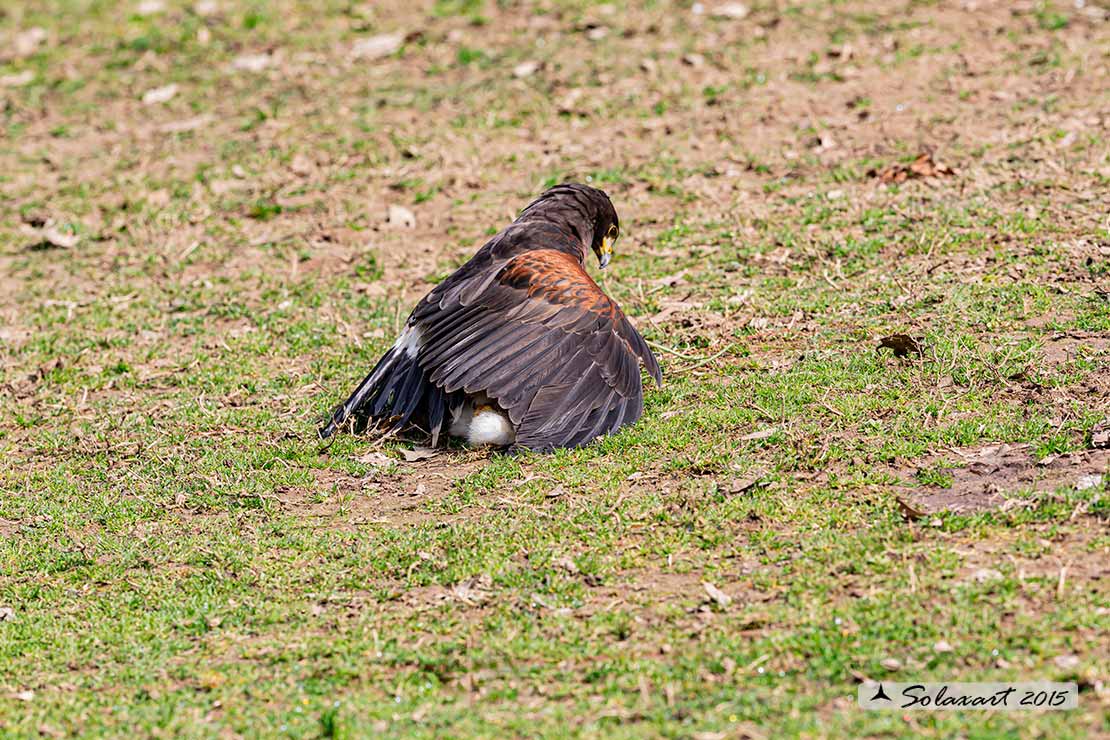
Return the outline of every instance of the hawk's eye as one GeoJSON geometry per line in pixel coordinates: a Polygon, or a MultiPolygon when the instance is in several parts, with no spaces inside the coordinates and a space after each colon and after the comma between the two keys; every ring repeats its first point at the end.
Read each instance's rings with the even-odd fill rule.
{"type": "Polygon", "coordinates": [[[607,236],[611,241],[615,241],[619,235],[619,231],[616,225],[611,225],[608,230],[607,236]]]}

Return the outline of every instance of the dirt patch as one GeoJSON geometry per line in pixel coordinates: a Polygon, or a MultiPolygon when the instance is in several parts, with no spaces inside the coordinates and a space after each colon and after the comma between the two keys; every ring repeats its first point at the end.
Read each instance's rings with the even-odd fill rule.
{"type": "Polygon", "coordinates": [[[363,477],[328,469],[312,471],[316,482],[312,488],[288,487],[276,491],[276,498],[282,509],[299,517],[313,517],[337,520],[341,527],[354,528],[375,524],[413,525],[431,522],[448,522],[469,518],[465,511],[449,516],[432,510],[429,504],[442,500],[451,490],[456,480],[480,466],[483,457],[476,453],[443,453],[410,466],[401,467],[391,473],[376,469],[363,477]]]}
{"type": "Polygon", "coordinates": [[[1110,463],[1110,450],[1090,450],[1047,457],[1039,460],[1033,455],[1030,444],[1002,444],[979,448],[957,449],[920,459],[902,469],[890,471],[902,481],[899,491],[913,508],[928,513],[947,511],[963,513],[999,509],[1005,510],[1020,506],[1025,499],[1015,498],[1010,495],[1022,492],[1047,493],[1062,487],[1090,488],[1103,485],[1110,463]],[[929,480],[941,480],[948,483],[928,483],[929,480]]]}
{"type": "MultiPolygon", "coordinates": [[[[1110,573],[1110,566],[1106,562],[1107,547],[1099,544],[1104,534],[1101,525],[1097,522],[1090,526],[1068,531],[1042,529],[1043,537],[1035,541],[1037,550],[1028,555],[1014,555],[1011,541],[1000,538],[967,540],[959,543],[954,549],[963,561],[959,579],[986,582],[999,577],[1001,571],[1009,571],[1020,581],[1037,578],[1051,580],[1061,594],[1067,590],[1098,587],[1110,573]]],[[[1026,534],[1013,533],[1015,538],[1026,534]]]]}
{"type": "Polygon", "coordinates": [[[0,518],[0,538],[6,538],[11,537],[18,533],[22,525],[22,523],[16,520],[0,518]]]}
{"type": "Polygon", "coordinates": [[[1081,357],[1101,356],[1110,353],[1110,335],[1103,332],[1068,332],[1054,334],[1046,340],[1042,348],[1042,354],[1046,362],[1053,364],[1065,364],[1081,357]]]}

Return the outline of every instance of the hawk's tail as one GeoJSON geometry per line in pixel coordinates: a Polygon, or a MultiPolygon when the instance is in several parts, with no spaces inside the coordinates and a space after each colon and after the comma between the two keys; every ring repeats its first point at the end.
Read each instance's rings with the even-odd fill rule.
{"type": "Polygon", "coordinates": [[[401,429],[420,411],[433,437],[433,446],[437,441],[444,419],[448,400],[442,389],[429,382],[427,374],[420,366],[413,354],[399,341],[379,361],[346,401],[335,408],[328,423],[319,429],[320,439],[327,439],[341,429],[347,428],[356,433],[365,431],[372,421],[392,421],[393,430],[401,429]]]}

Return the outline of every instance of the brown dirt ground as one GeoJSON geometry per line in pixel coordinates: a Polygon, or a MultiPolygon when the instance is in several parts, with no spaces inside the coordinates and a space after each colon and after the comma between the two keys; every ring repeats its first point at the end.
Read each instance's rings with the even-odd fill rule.
{"type": "Polygon", "coordinates": [[[1002,444],[973,449],[951,449],[913,461],[908,466],[890,471],[903,482],[897,489],[914,508],[926,513],[949,511],[966,513],[991,509],[1010,509],[1033,504],[1035,500],[1024,497],[1011,497],[1010,494],[1051,493],[1061,487],[1093,486],[1092,478],[1110,474],[1110,450],[1088,450],[1036,459],[1029,444],[1002,444]],[[933,468],[940,466],[952,477],[952,485],[945,487],[915,485],[911,480],[919,470],[933,468]]]}

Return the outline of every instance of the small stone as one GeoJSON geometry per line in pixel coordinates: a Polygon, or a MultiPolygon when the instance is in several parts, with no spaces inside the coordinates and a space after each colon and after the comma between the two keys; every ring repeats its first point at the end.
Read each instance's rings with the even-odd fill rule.
{"type": "Polygon", "coordinates": [[[934,644],[933,648],[935,652],[940,653],[949,653],[953,651],[953,646],[945,640],[941,640],[934,644]]]}
{"type": "Polygon", "coordinates": [[[895,658],[885,658],[879,663],[883,668],[889,671],[898,671],[902,666],[901,662],[895,658]]]}

